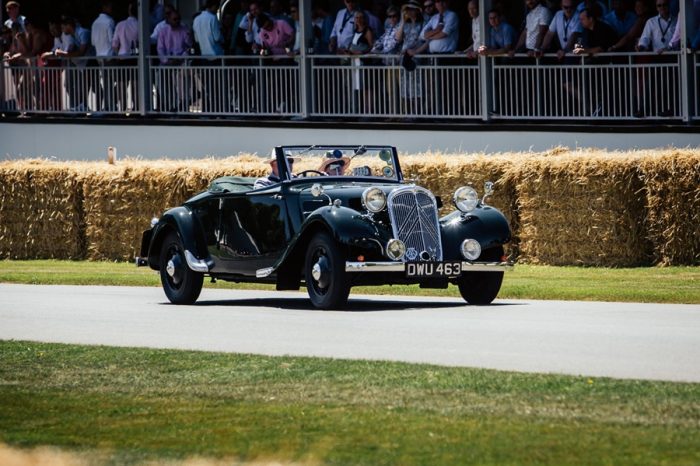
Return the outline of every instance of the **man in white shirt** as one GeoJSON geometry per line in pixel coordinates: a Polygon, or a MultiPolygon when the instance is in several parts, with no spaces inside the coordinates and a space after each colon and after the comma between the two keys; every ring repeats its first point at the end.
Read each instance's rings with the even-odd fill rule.
{"type": "Polygon", "coordinates": [[[16,1],[9,1],[6,5],[6,11],[8,15],[8,19],[3,23],[7,28],[11,29],[13,23],[17,22],[20,24],[22,32],[26,32],[24,24],[26,18],[20,14],[20,4],[16,1]]]}
{"type": "Polygon", "coordinates": [[[658,53],[662,53],[671,48],[671,40],[675,29],[676,19],[670,13],[669,0],[656,0],[656,7],[659,14],[647,20],[644,29],[636,47],[637,51],[647,51],[652,50],[658,53]]]}
{"type": "Polygon", "coordinates": [[[510,53],[511,57],[517,51],[524,47],[528,54],[533,55],[537,53],[541,50],[541,46],[543,39],[547,32],[552,18],[551,12],[544,6],[539,3],[539,0],[525,0],[525,4],[530,11],[526,17],[526,27],[522,32],[517,45],[514,50],[510,53]]]}
{"type": "MultiPolygon", "coordinates": [[[[122,58],[117,61],[117,65],[125,69],[119,71],[116,83],[116,100],[119,104],[122,112],[126,112],[130,110],[135,110],[138,101],[137,70],[137,63],[136,58],[122,58]],[[127,86],[131,88],[131,102],[128,101],[127,86]]],[[[130,3],[128,9],[129,17],[122,21],[116,24],[112,45],[114,52],[120,57],[131,57],[138,54],[139,38],[138,20],[136,10],[136,4],[130,3]]]]}
{"type": "Polygon", "coordinates": [[[474,58],[478,56],[480,47],[485,44],[484,43],[481,38],[479,15],[479,6],[477,0],[470,0],[467,6],[469,14],[471,18],[471,33],[472,43],[465,51],[468,58],[474,58]]]}
{"type": "Polygon", "coordinates": [[[557,37],[556,49],[558,58],[561,60],[567,52],[571,52],[578,38],[581,35],[582,29],[579,19],[579,14],[575,13],[576,8],[574,5],[574,0],[562,0],[561,10],[556,13],[549,26],[549,29],[544,38],[542,44],[541,50],[534,55],[541,56],[541,53],[548,50],[554,37],[557,37]]]}
{"type": "Polygon", "coordinates": [[[113,8],[113,4],[112,0],[102,0],[101,5],[102,12],[92,24],[91,31],[91,41],[94,48],[97,59],[92,61],[93,65],[99,67],[99,71],[89,74],[89,78],[88,83],[90,88],[95,94],[98,110],[105,110],[109,107],[112,100],[114,81],[111,73],[103,67],[108,64],[106,59],[114,55],[112,44],[114,35],[115,23],[111,16],[113,8]]]}

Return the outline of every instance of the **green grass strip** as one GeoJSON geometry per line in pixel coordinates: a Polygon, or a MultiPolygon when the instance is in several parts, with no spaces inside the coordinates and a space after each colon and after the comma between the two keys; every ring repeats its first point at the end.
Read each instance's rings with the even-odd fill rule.
{"type": "MultiPolygon", "coordinates": [[[[676,303],[700,304],[700,267],[602,268],[534,266],[530,265],[516,265],[515,270],[506,273],[499,298],[508,299],[581,300],[598,301],[676,303]]],[[[160,286],[158,274],[147,268],[136,268],[133,264],[106,262],[37,260],[33,261],[16,261],[2,260],[0,264],[0,282],[34,284],[109,285],[130,286],[160,286]]],[[[417,286],[353,287],[353,293],[440,296],[459,296],[458,290],[452,286],[446,290],[421,289],[417,286]]],[[[213,284],[206,282],[205,287],[248,289],[275,289],[271,286],[220,282],[213,284]]]]}
{"type": "Polygon", "coordinates": [[[128,349],[7,341],[0,344],[0,441],[21,449],[50,444],[77,453],[90,452],[114,465],[199,457],[237,461],[277,461],[309,464],[450,465],[458,464],[503,465],[601,465],[697,465],[700,458],[700,384],[673,383],[517,373],[399,363],[242,355],[164,350],[128,349]]]}

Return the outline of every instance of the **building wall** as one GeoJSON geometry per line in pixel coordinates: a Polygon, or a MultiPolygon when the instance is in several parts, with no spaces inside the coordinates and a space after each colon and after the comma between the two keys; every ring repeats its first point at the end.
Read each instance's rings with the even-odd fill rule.
{"type": "Polygon", "coordinates": [[[619,150],[678,147],[700,147],[700,133],[679,130],[663,132],[638,131],[586,132],[578,128],[574,131],[535,131],[527,128],[504,130],[472,128],[422,128],[418,127],[395,129],[387,126],[354,128],[348,123],[343,124],[344,128],[325,126],[320,127],[202,126],[167,124],[127,125],[123,124],[39,123],[0,122],[0,159],[43,157],[64,160],[97,160],[106,158],[107,147],[116,146],[119,157],[140,157],[144,159],[171,158],[196,158],[208,156],[220,157],[245,153],[268,154],[272,146],[286,144],[393,144],[402,152],[442,151],[448,153],[491,153],[515,151],[543,151],[560,145],[571,148],[590,147],[619,150]]]}

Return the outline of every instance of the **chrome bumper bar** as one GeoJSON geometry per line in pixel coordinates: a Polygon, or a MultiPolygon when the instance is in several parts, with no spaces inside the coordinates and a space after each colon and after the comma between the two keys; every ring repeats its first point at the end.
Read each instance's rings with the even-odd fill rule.
{"type": "MultiPolygon", "coordinates": [[[[406,268],[406,263],[400,262],[353,262],[347,261],[345,268],[346,272],[405,272],[406,268]]],[[[512,270],[514,266],[513,262],[470,262],[462,261],[461,266],[462,272],[500,272],[512,270]]]]}

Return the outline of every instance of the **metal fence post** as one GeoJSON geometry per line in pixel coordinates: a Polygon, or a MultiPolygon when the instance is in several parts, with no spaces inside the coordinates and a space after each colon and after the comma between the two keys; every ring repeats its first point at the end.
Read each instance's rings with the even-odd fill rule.
{"type": "MultiPolygon", "coordinates": [[[[482,121],[489,121],[491,118],[491,113],[493,109],[493,103],[491,98],[493,82],[492,77],[493,60],[481,54],[478,59],[479,67],[480,91],[481,117],[482,121]]],[[[489,30],[488,13],[487,0],[479,0],[479,8],[480,38],[482,45],[488,45],[489,30]]]]}
{"type": "Polygon", "coordinates": [[[312,44],[313,38],[313,29],[311,19],[311,0],[299,0],[300,16],[300,27],[302,34],[302,44],[300,44],[300,60],[299,64],[300,70],[299,88],[301,109],[301,117],[307,120],[312,111],[311,99],[312,93],[312,82],[311,59],[308,57],[310,44],[312,44]]]}
{"type": "Polygon", "coordinates": [[[680,0],[680,9],[678,21],[682,21],[681,25],[680,40],[680,51],[678,56],[680,69],[679,70],[680,78],[681,100],[681,112],[682,120],[686,123],[690,121],[690,100],[695,92],[691,87],[692,80],[691,77],[692,68],[689,64],[689,59],[687,39],[690,23],[692,19],[688,17],[687,12],[692,11],[687,4],[692,0],[680,0]]]}
{"type": "Polygon", "coordinates": [[[150,54],[150,41],[149,18],[150,17],[149,4],[148,0],[138,0],[139,43],[138,54],[138,77],[139,99],[139,107],[141,116],[145,116],[151,112],[152,106],[152,94],[150,74],[147,58],[150,54]]]}

